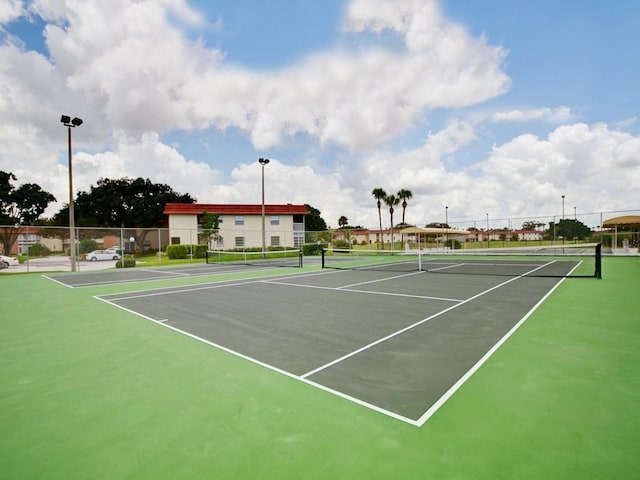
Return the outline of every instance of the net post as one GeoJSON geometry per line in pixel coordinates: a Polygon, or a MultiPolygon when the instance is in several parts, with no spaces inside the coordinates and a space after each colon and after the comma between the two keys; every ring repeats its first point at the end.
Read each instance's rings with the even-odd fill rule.
{"type": "Polygon", "coordinates": [[[205,264],[209,264],[209,250],[206,250],[205,253],[205,264]]]}
{"type": "Polygon", "coordinates": [[[325,258],[326,250],[323,246],[321,249],[321,268],[324,269],[325,267],[325,258]]]}
{"type": "Polygon", "coordinates": [[[303,266],[303,253],[302,249],[300,249],[298,254],[299,258],[299,268],[302,268],[303,266]]]}
{"type": "Polygon", "coordinates": [[[602,245],[603,244],[599,243],[596,245],[595,260],[595,272],[594,276],[599,279],[602,279],[602,245]]]}

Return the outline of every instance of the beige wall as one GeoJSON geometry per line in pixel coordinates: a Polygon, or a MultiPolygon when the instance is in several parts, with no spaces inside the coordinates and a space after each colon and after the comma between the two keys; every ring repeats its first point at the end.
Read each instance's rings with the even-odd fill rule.
{"type": "Polygon", "coordinates": [[[179,238],[178,244],[193,244],[198,243],[197,234],[197,215],[169,215],[169,233],[170,237],[169,241],[171,244],[176,243],[173,238],[179,238]]]}
{"type": "MultiPolygon", "coordinates": [[[[262,215],[242,215],[242,224],[236,225],[236,215],[220,215],[219,231],[220,239],[217,244],[210,247],[228,249],[240,247],[236,240],[242,238],[245,247],[249,248],[262,246],[262,215]]],[[[279,221],[277,225],[271,225],[272,215],[265,215],[265,246],[269,247],[278,243],[282,246],[294,246],[294,224],[292,215],[277,215],[279,221]]],[[[197,215],[169,215],[169,222],[170,238],[180,238],[179,243],[186,244],[199,243],[198,234],[197,215]]]]}

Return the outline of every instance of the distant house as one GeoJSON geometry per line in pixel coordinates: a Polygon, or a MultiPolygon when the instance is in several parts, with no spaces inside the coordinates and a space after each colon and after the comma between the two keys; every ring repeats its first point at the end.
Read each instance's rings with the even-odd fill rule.
{"type": "MultiPolygon", "coordinates": [[[[169,203],[165,205],[164,214],[168,216],[170,244],[181,244],[209,243],[211,248],[229,249],[236,248],[253,248],[262,246],[262,204],[189,204],[169,203]],[[205,213],[219,215],[219,234],[213,239],[203,239],[201,226],[205,213]]],[[[264,238],[266,247],[302,247],[305,239],[305,217],[308,213],[305,205],[280,204],[265,205],[264,224],[264,238]]]]}
{"type": "MultiPolygon", "coordinates": [[[[348,241],[349,243],[366,244],[374,244],[380,242],[386,243],[391,242],[391,229],[364,229],[360,228],[356,229],[347,229],[339,229],[332,232],[333,241],[348,241]]],[[[394,228],[393,233],[393,241],[397,242],[402,240],[402,236],[400,232],[401,228],[394,228]]]]}

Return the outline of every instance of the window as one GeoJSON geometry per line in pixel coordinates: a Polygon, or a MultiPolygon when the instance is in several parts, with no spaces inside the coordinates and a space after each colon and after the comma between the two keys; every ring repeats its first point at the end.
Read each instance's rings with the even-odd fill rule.
{"type": "Polygon", "coordinates": [[[271,236],[270,239],[270,245],[273,246],[280,246],[280,236],[271,236]]]}
{"type": "Polygon", "coordinates": [[[244,224],[244,216],[240,215],[237,215],[235,216],[234,225],[239,226],[245,225],[244,224]]]}
{"type": "Polygon", "coordinates": [[[181,243],[180,240],[181,240],[180,237],[171,237],[171,239],[170,241],[172,245],[176,245],[181,243]]]}
{"type": "Polygon", "coordinates": [[[245,245],[245,238],[243,237],[235,237],[235,247],[244,247],[245,245]]]}
{"type": "Polygon", "coordinates": [[[304,232],[294,232],[294,239],[293,237],[294,243],[294,247],[298,248],[302,248],[304,244],[304,232]]]}
{"type": "Polygon", "coordinates": [[[279,225],[280,223],[280,219],[278,215],[272,215],[270,219],[270,225],[279,225]]]}

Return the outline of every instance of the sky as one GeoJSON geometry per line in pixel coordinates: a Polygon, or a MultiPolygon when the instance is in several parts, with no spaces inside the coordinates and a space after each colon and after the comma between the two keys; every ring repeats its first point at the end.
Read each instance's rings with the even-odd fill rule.
{"type": "MultiPolygon", "coordinates": [[[[373,188],[383,188],[388,194],[410,190],[405,222],[418,225],[447,221],[453,226],[512,226],[540,217],[640,210],[640,61],[640,3],[636,0],[539,0],[533,1],[403,0],[164,0],[2,0],[0,10],[0,170],[14,173],[17,185],[35,182],[58,199],[46,212],[50,217],[69,201],[67,131],[60,121],[61,114],[83,118],[84,124],[72,130],[74,191],[87,191],[102,178],[143,177],[193,196],[200,203],[261,203],[261,174],[265,182],[265,203],[308,204],[318,209],[330,228],[344,215],[350,224],[373,228],[379,224],[373,188]],[[272,159],[263,169],[257,159],[272,159]]],[[[593,228],[601,216],[586,216],[584,222],[593,228]]],[[[402,207],[396,208],[394,223],[401,221],[402,207]]],[[[390,221],[385,209],[383,228],[390,221]]]]}

